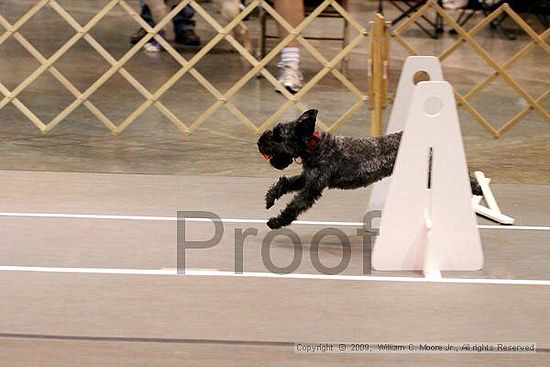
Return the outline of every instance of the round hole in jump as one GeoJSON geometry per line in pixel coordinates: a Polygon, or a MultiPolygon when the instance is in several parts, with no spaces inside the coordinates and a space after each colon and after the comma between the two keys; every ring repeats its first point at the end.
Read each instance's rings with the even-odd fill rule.
{"type": "Polygon", "coordinates": [[[419,82],[426,81],[430,81],[430,77],[428,73],[425,71],[421,70],[416,72],[413,77],[413,82],[416,86],[419,82]]]}
{"type": "Polygon", "coordinates": [[[425,100],[424,105],[424,111],[427,115],[431,117],[435,117],[439,115],[441,112],[443,108],[443,102],[440,98],[436,97],[430,97],[425,100]]]}

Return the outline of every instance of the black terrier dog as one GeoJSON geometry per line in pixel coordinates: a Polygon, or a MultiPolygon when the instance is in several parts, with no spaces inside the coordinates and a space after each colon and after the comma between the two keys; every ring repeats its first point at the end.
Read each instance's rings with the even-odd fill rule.
{"type": "MultiPolygon", "coordinates": [[[[277,199],[290,192],[298,191],[298,193],[281,213],[267,222],[268,228],[275,229],[289,225],[302,213],[310,208],[321,196],[324,188],[353,189],[367,186],[392,174],[402,132],[379,137],[358,138],[332,135],[328,133],[315,132],[315,124],[318,110],[307,110],[295,121],[277,124],[272,130],[264,132],[257,143],[260,152],[274,168],[282,170],[289,166],[296,158],[301,159],[303,170],[300,175],[289,177],[283,176],[268,190],[265,197],[267,209],[271,208],[277,199]]],[[[471,178],[472,192],[477,195],[481,193],[481,189],[475,180],[471,178]]]]}

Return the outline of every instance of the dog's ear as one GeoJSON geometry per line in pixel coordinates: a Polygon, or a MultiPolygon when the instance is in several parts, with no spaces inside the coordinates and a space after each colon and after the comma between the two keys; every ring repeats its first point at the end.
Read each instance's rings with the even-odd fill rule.
{"type": "Polygon", "coordinates": [[[311,109],[304,112],[296,121],[296,125],[295,129],[296,135],[303,137],[308,137],[314,134],[316,118],[319,110],[311,109]]]}

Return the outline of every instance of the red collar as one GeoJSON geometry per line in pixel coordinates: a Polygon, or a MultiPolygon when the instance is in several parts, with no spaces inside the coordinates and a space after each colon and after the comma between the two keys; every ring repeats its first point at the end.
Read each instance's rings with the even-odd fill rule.
{"type": "Polygon", "coordinates": [[[311,137],[310,140],[307,145],[307,151],[311,153],[312,152],[316,149],[319,144],[320,140],[321,134],[320,132],[314,132],[311,137]]]}

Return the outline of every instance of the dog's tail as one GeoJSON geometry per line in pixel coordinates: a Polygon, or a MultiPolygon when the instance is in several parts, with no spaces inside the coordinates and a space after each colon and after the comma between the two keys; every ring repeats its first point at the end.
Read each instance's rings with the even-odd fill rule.
{"type": "Polygon", "coordinates": [[[483,194],[481,187],[478,182],[477,180],[471,172],[469,172],[470,181],[472,194],[478,196],[482,196],[483,194]]]}

